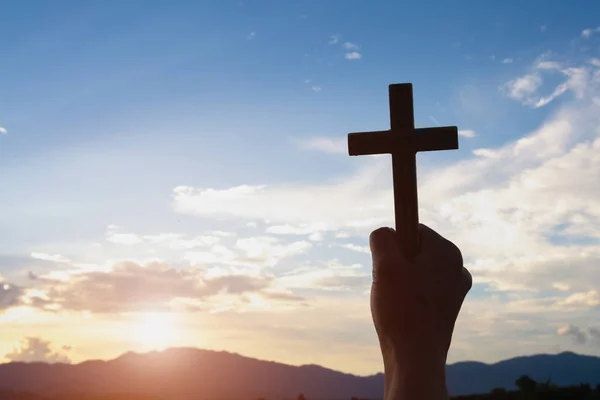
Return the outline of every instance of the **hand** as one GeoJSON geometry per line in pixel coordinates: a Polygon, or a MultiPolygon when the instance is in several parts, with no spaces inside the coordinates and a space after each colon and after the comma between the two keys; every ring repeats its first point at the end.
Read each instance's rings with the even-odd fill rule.
{"type": "Polygon", "coordinates": [[[373,261],[373,281],[371,293],[371,310],[383,357],[385,372],[385,400],[413,399],[447,399],[445,379],[445,365],[455,323],[464,299],[472,284],[471,274],[464,268],[461,252],[455,245],[424,225],[419,224],[419,250],[411,263],[402,255],[396,232],[389,228],[379,228],[369,236],[373,261]]]}

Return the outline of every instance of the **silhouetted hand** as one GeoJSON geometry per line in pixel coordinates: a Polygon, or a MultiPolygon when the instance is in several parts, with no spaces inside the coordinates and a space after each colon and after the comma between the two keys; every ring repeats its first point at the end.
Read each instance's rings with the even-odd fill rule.
{"type": "Polygon", "coordinates": [[[402,254],[395,230],[388,228],[377,229],[371,234],[370,243],[373,260],[373,281],[371,293],[371,309],[383,356],[385,372],[385,400],[446,399],[447,395],[445,377],[445,363],[456,319],[464,299],[472,284],[471,274],[464,268],[461,252],[455,245],[424,225],[419,224],[419,249],[413,261],[409,262],[402,254]]]}

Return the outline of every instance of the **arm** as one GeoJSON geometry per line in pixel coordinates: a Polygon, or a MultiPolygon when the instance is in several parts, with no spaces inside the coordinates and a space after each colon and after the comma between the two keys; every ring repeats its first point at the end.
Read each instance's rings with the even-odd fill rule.
{"type": "Polygon", "coordinates": [[[406,261],[401,252],[395,230],[387,228],[380,228],[371,234],[370,241],[373,260],[373,281],[371,293],[371,309],[383,357],[385,377],[384,400],[447,400],[445,369],[446,357],[450,344],[455,322],[465,297],[472,284],[470,273],[464,268],[460,250],[453,244],[425,226],[419,225],[420,248],[413,262],[406,261]]]}

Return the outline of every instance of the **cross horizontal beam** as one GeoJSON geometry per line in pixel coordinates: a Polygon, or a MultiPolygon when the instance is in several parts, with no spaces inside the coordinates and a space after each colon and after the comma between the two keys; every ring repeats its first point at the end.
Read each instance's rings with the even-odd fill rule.
{"type": "Polygon", "coordinates": [[[399,153],[406,152],[432,151],[459,149],[458,136],[458,130],[456,126],[447,126],[445,127],[421,128],[414,129],[414,134],[406,135],[394,135],[390,130],[382,131],[361,132],[351,133],[348,136],[348,148],[350,156],[399,153]]]}

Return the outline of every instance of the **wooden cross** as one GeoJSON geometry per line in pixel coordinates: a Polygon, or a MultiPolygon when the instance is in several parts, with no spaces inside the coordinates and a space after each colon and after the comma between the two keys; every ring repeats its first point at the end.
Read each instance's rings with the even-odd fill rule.
{"type": "Polygon", "coordinates": [[[458,130],[456,126],[414,129],[413,92],[411,83],[389,85],[389,99],[391,130],[381,131],[350,133],[348,137],[349,156],[391,153],[392,157],[393,187],[394,195],[395,224],[403,254],[411,261],[418,250],[418,204],[416,166],[416,152],[421,151],[429,151],[458,149],[458,130]]]}

